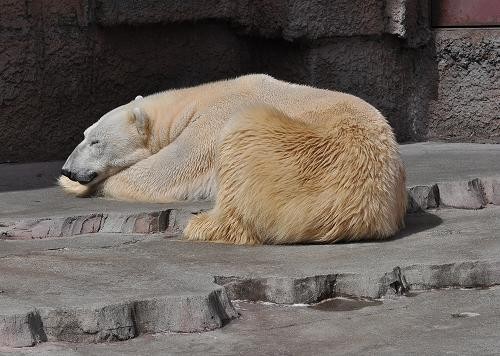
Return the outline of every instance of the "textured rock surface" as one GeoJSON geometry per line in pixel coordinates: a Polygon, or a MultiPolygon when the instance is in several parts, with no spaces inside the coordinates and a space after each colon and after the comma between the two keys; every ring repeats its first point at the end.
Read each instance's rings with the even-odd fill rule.
{"type": "Polygon", "coordinates": [[[421,210],[425,210],[431,208],[436,208],[439,204],[439,191],[436,185],[419,185],[408,188],[408,203],[407,212],[416,212],[421,210]]]}
{"type": "Polygon", "coordinates": [[[485,178],[487,179],[482,179],[483,189],[484,187],[484,193],[488,202],[489,203],[497,205],[500,205],[500,178],[485,178]]]}
{"type": "MultiPolygon", "coordinates": [[[[370,35],[383,33],[386,19],[385,1],[371,0],[341,0],[325,2],[320,0],[308,1],[288,1],[284,0],[270,1],[227,0],[221,1],[214,0],[202,2],[177,0],[166,3],[153,0],[142,1],[140,5],[132,0],[128,0],[117,2],[106,0],[98,0],[96,8],[96,19],[98,23],[108,26],[124,24],[151,24],[206,20],[225,20],[243,32],[269,37],[282,38],[289,40],[307,38],[312,39],[335,36],[370,35]]],[[[391,16],[393,12],[399,10],[405,12],[399,5],[396,10],[388,11],[387,16],[391,16]]]]}
{"type": "Polygon", "coordinates": [[[437,97],[430,102],[429,139],[437,138],[456,141],[481,142],[491,142],[500,143],[500,28],[490,29],[463,29],[439,30],[435,32],[435,44],[439,77],[439,83],[437,97]]]}
{"type": "Polygon", "coordinates": [[[133,1],[77,0],[20,2],[10,0],[1,4],[0,39],[6,49],[0,56],[0,80],[4,83],[0,88],[0,161],[30,161],[64,159],[80,139],[83,130],[109,110],[132,99],[139,94],[147,94],[171,88],[192,85],[251,72],[265,72],[282,79],[350,92],[360,96],[377,106],[386,114],[401,140],[425,137],[428,102],[435,89],[437,76],[426,16],[428,9],[424,2],[412,0],[362,1],[211,1],[207,2],[189,1],[164,2],[151,0],[138,3],[133,1]]]}
{"type": "Polygon", "coordinates": [[[64,159],[79,141],[83,130],[106,112],[138,95],[230,77],[251,72],[266,72],[281,79],[349,92],[365,99],[379,108],[388,118],[401,141],[429,138],[462,141],[499,142],[499,54],[498,29],[469,30],[463,29],[429,31],[427,2],[414,0],[357,1],[246,1],[147,1],[75,0],[23,2],[8,0],[3,2],[0,14],[0,41],[6,49],[0,54],[0,126],[0,161],[30,161],[64,159]]]}
{"type": "Polygon", "coordinates": [[[498,29],[473,29],[435,30],[431,37],[427,2],[414,0],[260,1],[148,1],[75,0],[21,1],[5,0],[0,11],[0,41],[6,49],[0,54],[0,126],[0,162],[64,159],[81,138],[82,131],[106,112],[138,95],[230,77],[251,72],[266,72],[281,79],[349,92],[365,99],[379,108],[388,118],[401,141],[429,138],[462,141],[499,142],[499,61],[500,53],[498,29]]]}
{"type": "Polygon", "coordinates": [[[487,201],[482,183],[480,179],[474,179],[474,180],[458,182],[449,182],[439,183],[438,186],[440,198],[440,204],[447,207],[451,207],[469,209],[477,209],[485,207],[487,201]]]}
{"type": "MultiPolygon", "coordinates": [[[[50,188],[8,192],[0,193],[0,239],[32,239],[66,237],[92,233],[136,233],[147,234],[161,232],[171,235],[180,233],[192,215],[208,209],[212,206],[212,202],[182,202],[171,204],[158,204],[126,203],[95,198],[87,199],[80,199],[66,196],[60,188],[50,188]]],[[[15,170],[23,172],[24,168],[15,170]]]]}
{"type": "Polygon", "coordinates": [[[10,222],[2,221],[2,227],[0,230],[0,236],[4,239],[30,239],[73,236],[83,234],[102,232],[105,233],[153,233],[164,232],[168,228],[169,214],[173,210],[167,209],[160,211],[128,215],[93,213],[87,215],[37,218],[33,219],[26,219],[10,222]]]}

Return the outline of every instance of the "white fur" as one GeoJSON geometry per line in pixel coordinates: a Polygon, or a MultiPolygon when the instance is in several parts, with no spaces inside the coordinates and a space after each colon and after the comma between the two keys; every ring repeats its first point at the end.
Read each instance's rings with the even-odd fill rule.
{"type": "Polygon", "coordinates": [[[184,89],[167,91],[136,100],[109,112],[85,132],[85,138],[67,160],[67,168],[99,171],[98,179],[85,186],[69,184],[63,176],[61,184],[67,192],[81,196],[95,194],[114,199],[155,202],[216,198],[216,208],[208,214],[200,214],[189,225],[184,234],[191,239],[247,244],[266,243],[326,242],[371,238],[382,239],[392,235],[402,226],[406,203],[404,171],[392,130],[380,112],[363,100],[352,95],[283,82],[266,75],[249,75],[238,78],[184,89]],[[104,143],[102,150],[91,148],[95,139],[104,143]]]}

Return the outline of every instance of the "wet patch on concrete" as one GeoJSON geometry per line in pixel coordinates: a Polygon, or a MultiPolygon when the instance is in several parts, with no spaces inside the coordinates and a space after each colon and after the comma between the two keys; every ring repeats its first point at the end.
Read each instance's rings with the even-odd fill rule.
{"type": "Polygon", "coordinates": [[[321,311],[336,312],[350,311],[362,309],[368,307],[381,305],[384,303],[382,301],[378,300],[362,298],[334,298],[328,299],[316,304],[312,305],[307,308],[309,308],[321,311]]]}

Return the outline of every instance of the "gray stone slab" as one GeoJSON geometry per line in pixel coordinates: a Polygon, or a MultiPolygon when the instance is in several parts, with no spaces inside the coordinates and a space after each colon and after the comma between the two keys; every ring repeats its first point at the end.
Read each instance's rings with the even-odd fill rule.
{"type": "Polygon", "coordinates": [[[440,200],[439,195],[439,191],[437,185],[433,184],[434,185],[418,185],[408,188],[408,204],[407,211],[410,213],[416,212],[432,208],[436,208],[439,204],[440,200]]]}
{"type": "Polygon", "coordinates": [[[483,187],[482,181],[477,178],[469,181],[447,182],[438,183],[437,188],[438,186],[440,201],[440,205],[447,207],[450,207],[466,209],[477,209],[484,208],[488,202],[483,187]]]}
{"type": "MultiPolygon", "coordinates": [[[[204,331],[220,327],[229,319],[237,316],[223,288],[213,283],[211,279],[188,275],[180,271],[160,271],[156,269],[156,263],[149,258],[118,262],[109,246],[94,246],[90,248],[51,248],[45,251],[31,251],[26,254],[17,255],[15,251],[1,258],[0,297],[0,344],[10,346],[30,346],[38,341],[59,340],[85,342],[97,342],[127,339],[145,333],[164,331],[193,332],[204,331]],[[41,324],[43,332],[33,333],[41,324]],[[51,255],[50,251],[63,254],[59,256],[51,255]],[[107,252],[105,257],[98,252],[107,252]]],[[[131,246],[126,240],[121,246],[131,246]]],[[[25,249],[26,245],[22,244],[20,249],[25,249]]]]}

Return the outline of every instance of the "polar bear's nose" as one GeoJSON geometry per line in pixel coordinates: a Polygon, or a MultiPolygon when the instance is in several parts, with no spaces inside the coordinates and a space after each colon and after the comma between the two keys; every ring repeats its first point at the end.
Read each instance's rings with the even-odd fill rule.
{"type": "Polygon", "coordinates": [[[94,180],[97,176],[97,172],[92,171],[84,172],[74,172],[64,168],[61,170],[61,174],[65,176],[74,181],[76,181],[82,184],[87,184],[94,180]]]}
{"type": "Polygon", "coordinates": [[[67,178],[71,179],[71,171],[67,169],[63,168],[61,171],[61,173],[62,175],[67,177],[67,178]]]}
{"type": "Polygon", "coordinates": [[[75,175],[74,178],[76,178],[77,181],[82,184],[87,184],[94,180],[97,176],[98,175],[97,172],[92,171],[84,174],[75,175]]]}

